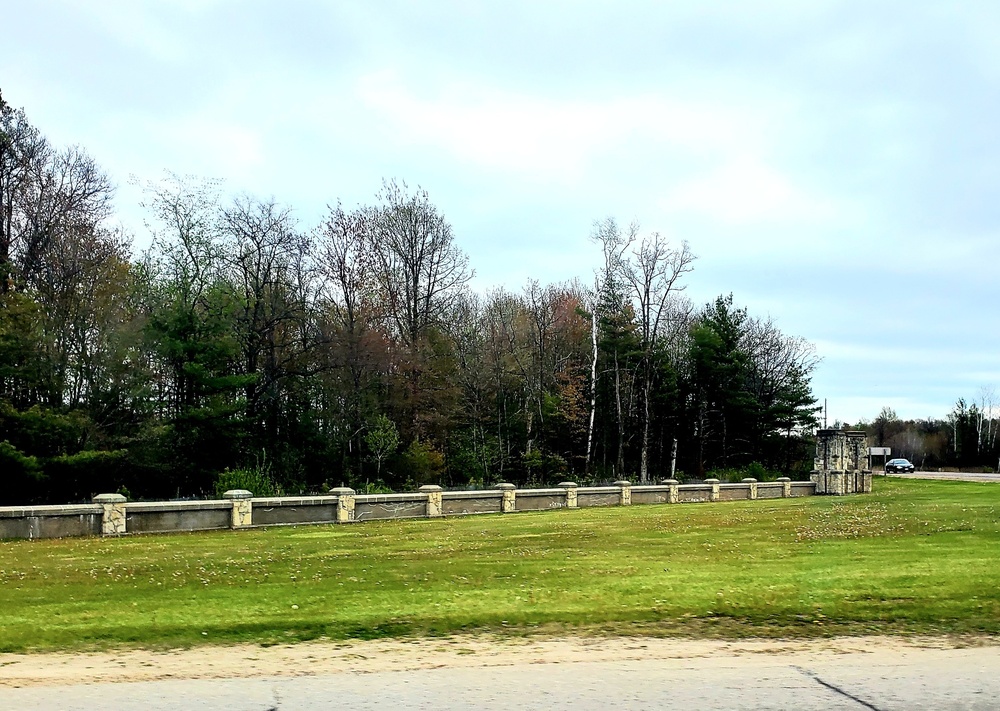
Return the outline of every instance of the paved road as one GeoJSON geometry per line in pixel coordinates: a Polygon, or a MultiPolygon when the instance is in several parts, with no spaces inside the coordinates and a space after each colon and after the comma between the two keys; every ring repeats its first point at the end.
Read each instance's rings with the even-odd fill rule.
{"type": "Polygon", "coordinates": [[[454,711],[471,708],[495,711],[514,709],[570,709],[580,711],[603,709],[761,709],[910,711],[920,709],[1000,709],[1000,646],[960,649],[915,649],[892,656],[832,652],[798,658],[795,653],[691,659],[658,659],[564,663],[524,663],[501,667],[450,668],[366,673],[347,673],[287,678],[173,680],[132,683],[0,688],[0,708],[20,711],[85,710],[148,711],[202,709],[213,711],[289,711],[348,708],[357,711],[373,709],[454,711]]]}
{"type": "MultiPolygon", "coordinates": [[[[914,479],[929,479],[978,482],[995,482],[1000,483],[1000,474],[990,474],[943,472],[925,472],[920,471],[913,473],[894,473],[886,475],[892,477],[914,479]]],[[[879,472],[876,476],[882,476],[879,472]]]]}

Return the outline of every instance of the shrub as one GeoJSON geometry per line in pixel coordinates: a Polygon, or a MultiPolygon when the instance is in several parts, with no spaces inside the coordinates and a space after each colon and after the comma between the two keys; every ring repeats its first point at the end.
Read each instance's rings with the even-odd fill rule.
{"type": "Polygon", "coordinates": [[[225,491],[235,489],[245,489],[260,497],[277,496],[282,493],[270,473],[270,465],[265,462],[259,463],[253,466],[235,469],[226,469],[217,476],[215,483],[215,491],[217,496],[221,497],[225,491]]]}
{"type": "Polygon", "coordinates": [[[745,478],[753,478],[759,481],[773,481],[782,475],[778,472],[769,470],[758,462],[752,462],[744,467],[734,468],[725,468],[713,469],[706,473],[706,478],[716,478],[723,482],[734,483],[739,483],[745,478]]]}
{"type": "Polygon", "coordinates": [[[376,479],[375,481],[366,481],[362,484],[355,487],[356,493],[361,494],[383,494],[394,493],[392,488],[388,486],[380,479],[376,479]]]}
{"type": "Polygon", "coordinates": [[[38,460],[33,456],[26,455],[8,441],[0,441],[0,471],[4,472],[4,489],[0,494],[0,503],[24,504],[37,498],[43,478],[38,460]]]}

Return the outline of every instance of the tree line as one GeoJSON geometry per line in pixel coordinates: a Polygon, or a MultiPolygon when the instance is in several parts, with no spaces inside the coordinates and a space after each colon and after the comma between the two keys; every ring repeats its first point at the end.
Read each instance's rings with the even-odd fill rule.
{"type": "Polygon", "coordinates": [[[808,442],[817,409],[808,382],[817,361],[812,345],[741,309],[729,295],[697,308],[683,294],[696,260],[689,247],[608,219],[595,223],[592,238],[603,257],[591,278],[478,293],[469,286],[474,273],[447,219],[424,190],[387,180],[370,204],[347,208],[334,201],[319,224],[302,227],[287,204],[246,195],[226,195],[220,183],[171,175],[143,186],[151,247],[133,255],[130,235],[113,226],[113,183],[84,149],[54,147],[26,117],[0,99],[0,494],[1,503],[82,500],[97,492],[122,491],[135,498],[189,497],[243,484],[258,493],[319,491],[340,483],[371,491],[438,483],[455,487],[509,481],[524,485],[628,478],[645,483],[675,474],[678,478],[801,470],[811,455],[808,442]]]}

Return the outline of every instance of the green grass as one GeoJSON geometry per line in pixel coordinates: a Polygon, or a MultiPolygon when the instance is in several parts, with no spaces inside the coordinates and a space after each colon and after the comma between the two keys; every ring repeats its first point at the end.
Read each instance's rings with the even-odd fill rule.
{"type": "Polygon", "coordinates": [[[20,651],[135,646],[153,647],[249,641],[269,644],[308,639],[422,635],[472,631],[657,634],[737,637],[888,633],[1000,634],[1000,484],[878,479],[874,495],[706,504],[644,506],[439,519],[120,538],[0,542],[0,651],[20,651]]]}

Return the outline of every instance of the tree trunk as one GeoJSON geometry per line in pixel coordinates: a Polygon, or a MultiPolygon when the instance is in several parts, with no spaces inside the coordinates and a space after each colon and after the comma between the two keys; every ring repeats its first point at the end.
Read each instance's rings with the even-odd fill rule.
{"type": "Polygon", "coordinates": [[[595,422],[598,353],[597,340],[597,313],[595,296],[591,317],[592,324],[591,331],[592,356],[591,363],[590,404],[587,445],[585,465],[585,472],[589,475],[591,468],[591,463],[595,422]]]}

